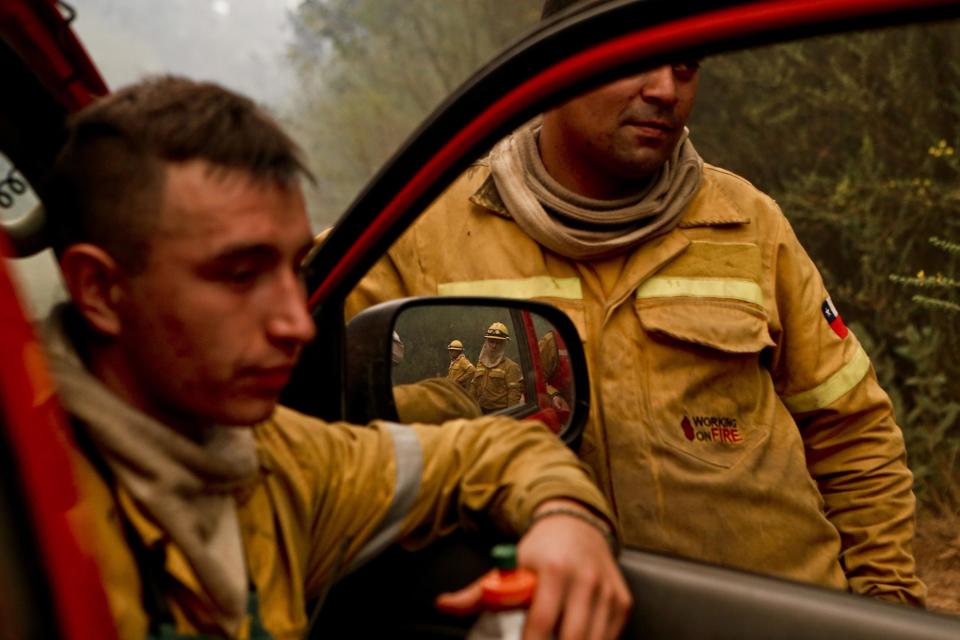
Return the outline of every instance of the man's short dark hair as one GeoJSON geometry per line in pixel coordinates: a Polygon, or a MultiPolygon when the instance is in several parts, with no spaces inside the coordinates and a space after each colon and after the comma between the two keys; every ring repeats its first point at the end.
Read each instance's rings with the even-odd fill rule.
{"type": "Polygon", "coordinates": [[[74,115],[67,123],[67,137],[43,194],[51,231],[51,240],[58,255],[69,245],[87,241],[102,248],[127,270],[135,271],[143,267],[162,198],[166,164],[202,159],[214,167],[247,171],[254,180],[290,184],[301,175],[311,176],[302,161],[300,150],[271,117],[249,99],[213,83],[198,82],[175,76],[158,76],[136,83],[101,99],[74,115]]]}

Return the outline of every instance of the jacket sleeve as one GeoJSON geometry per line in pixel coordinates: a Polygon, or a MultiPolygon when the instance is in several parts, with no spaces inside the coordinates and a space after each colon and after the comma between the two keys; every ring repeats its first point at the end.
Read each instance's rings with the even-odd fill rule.
{"type": "Polygon", "coordinates": [[[474,369],[473,375],[468,384],[467,391],[475,400],[479,401],[480,397],[480,386],[483,375],[477,375],[478,369],[476,366],[474,369]]]}
{"type": "Polygon", "coordinates": [[[427,378],[415,383],[393,386],[393,394],[399,420],[405,423],[423,423],[436,425],[460,418],[476,418],[482,415],[481,409],[473,397],[455,382],[447,378],[427,378]]]}
{"type": "Polygon", "coordinates": [[[473,206],[469,199],[484,179],[485,173],[469,170],[458,179],[424,211],[418,219],[401,235],[348,296],[345,305],[345,315],[348,320],[367,307],[388,300],[411,296],[434,296],[438,294],[438,279],[450,274],[446,260],[453,256],[461,260],[456,244],[451,244],[451,238],[460,237],[463,232],[463,211],[473,206]]]}
{"type": "Polygon", "coordinates": [[[586,506],[614,527],[614,520],[605,499],[590,479],[585,467],[547,428],[538,422],[518,421],[506,417],[489,416],[483,418],[450,422],[441,427],[413,426],[409,432],[416,434],[422,454],[422,470],[416,497],[403,520],[401,537],[409,548],[419,547],[459,526],[474,529],[491,525],[505,533],[518,536],[527,530],[534,510],[544,501],[556,498],[572,499],[586,506]]]}
{"type": "Polygon", "coordinates": [[[919,605],[923,605],[927,590],[916,574],[912,548],[915,514],[912,474],[907,465],[903,435],[894,418],[891,401],[879,384],[869,359],[855,335],[845,327],[830,299],[817,269],[800,244],[784,218],[773,261],[776,274],[775,295],[780,331],[772,365],[774,384],[783,402],[795,419],[803,437],[808,468],[823,497],[825,513],[841,536],[841,561],[852,592],[919,605]]]}
{"type": "Polygon", "coordinates": [[[468,362],[464,361],[461,366],[454,373],[454,381],[460,385],[465,389],[469,389],[471,383],[473,379],[475,371],[475,367],[468,362]]]}
{"type": "MultiPolygon", "coordinates": [[[[374,265],[361,282],[351,293],[346,300],[345,309],[345,320],[349,320],[363,309],[384,301],[416,295],[409,291],[406,280],[409,276],[395,258],[398,251],[403,257],[411,252],[408,248],[405,252],[401,247],[408,246],[412,240],[405,242],[402,238],[374,265]]],[[[316,234],[313,245],[318,246],[324,243],[334,228],[329,227],[316,234]]]]}
{"type": "Polygon", "coordinates": [[[406,425],[382,422],[366,427],[322,423],[286,410],[283,419],[300,423],[297,439],[285,447],[298,470],[298,486],[290,492],[302,496],[302,521],[306,527],[304,580],[308,596],[317,593],[325,583],[359,565],[396,541],[415,549],[461,526],[471,529],[492,526],[517,537],[527,530],[533,511],[541,502],[558,497],[576,500],[606,520],[615,532],[615,522],[606,502],[574,455],[543,425],[494,416],[448,422],[442,426],[406,425]]]}
{"type": "Polygon", "coordinates": [[[507,406],[514,406],[520,403],[523,390],[523,379],[522,372],[519,366],[515,364],[507,369],[507,373],[508,399],[507,406]]]}
{"type": "Polygon", "coordinates": [[[347,297],[345,304],[345,317],[347,321],[364,309],[384,301],[419,295],[436,295],[436,288],[431,289],[426,286],[426,277],[420,264],[420,258],[415,248],[416,239],[415,231],[412,227],[380,258],[347,297]]]}

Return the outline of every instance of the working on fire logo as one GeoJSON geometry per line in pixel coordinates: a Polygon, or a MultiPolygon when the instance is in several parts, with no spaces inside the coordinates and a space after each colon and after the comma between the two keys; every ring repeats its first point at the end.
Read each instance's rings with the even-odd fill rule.
{"type": "Polygon", "coordinates": [[[737,422],[736,418],[717,416],[703,416],[694,415],[682,417],[681,425],[685,438],[689,441],[703,443],[715,443],[731,445],[738,445],[743,443],[744,439],[737,422]]]}

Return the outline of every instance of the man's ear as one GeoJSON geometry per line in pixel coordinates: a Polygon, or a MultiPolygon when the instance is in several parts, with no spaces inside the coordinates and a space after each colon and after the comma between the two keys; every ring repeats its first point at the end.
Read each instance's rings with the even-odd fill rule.
{"type": "Polygon", "coordinates": [[[115,260],[104,250],[92,244],[81,243],[70,246],[63,251],[59,261],[67,289],[71,296],[73,303],[94,329],[108,336],[115,336],[121,331],[121,321],[117,310],[123,294],[121,285],[124,277],[122,270],[115,260]]]}

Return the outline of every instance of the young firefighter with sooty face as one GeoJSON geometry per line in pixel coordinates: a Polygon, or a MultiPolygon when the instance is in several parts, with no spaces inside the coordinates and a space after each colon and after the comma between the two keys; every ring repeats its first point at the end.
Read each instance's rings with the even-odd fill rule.
{"type": "MultiPolygon", "coordinates": [[[[367,427],[323,423],[275,404],[305,343],[316,337],[299,268],[313,241],[298,178],[305,170],[290,139],[253,102],[215,85],[164,77],[141,82],[100,100],[74,117],[45,202],[57,238],[55,248],[72,301],[51,314],[47,339],[51,368],[74,435],[73,459],[95,556],[121,638],[301,638],[307,631],[306,601],[318,597],[337,574],[394,541],[418,547],[463,523],[494,522],[503,532],[520,537],[518,562],[538,572],[539,584],[528,618],[527,637],[617,637],[631,599],[611,553],[609,508],[574,456],[542,425],[491,417],[451,422],[442,428],[376,423],[367,427]]],[[[470,609],[479,595],[474,586],[440,598],[447,609],[470,609]]]]}

